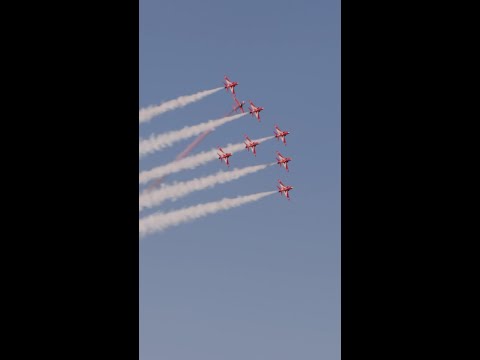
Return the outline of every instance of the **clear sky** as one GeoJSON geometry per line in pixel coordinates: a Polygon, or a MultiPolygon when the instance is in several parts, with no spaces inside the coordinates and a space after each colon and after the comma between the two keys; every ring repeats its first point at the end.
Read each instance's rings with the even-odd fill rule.
{"type": "MultiPolygon", "coordinates": [[[[261,123],[249,115],[217,128],[195,149],[194,153],[242,141],[245,133],[253,139],[273,135],[274,123],[291,132],[287,139],[287,147],[273,139],[257,146],[257,158],[245,150],[231,156],[231,168],[267,163],[275,160],[275,149],[294,159],[289,163],[290,174],[277,165],[234,181],[192,194],[175,202],[167,201],[157,208],[142,212],[141,216],[161,210],[169,211],[201,203],[276,189],[277,179],[295,187],[290,193],[291,202],[277,194],[243,206],[209,216],[147,236],[140,241],[140,360],[151,360],[340,359],[340,9],[340,0],[298,1],[170,1],[140,0],[140,106],[143,107],[222,85],[224,74],[240,84],[236,88],[238,98],[264,107],[261,123]]],[[[232,97],[223,90],[198,102],[157,117],[139,127],[140,138],[222,117],[232,109],[232,97]]],[[[196,137],[140,159],[140,171],[168,163],[196,137]]],[[[165,178],[166,182],[186,180],[211,174],[227,167],[217,160],[192,170],[183,171],[165,178]]]]}

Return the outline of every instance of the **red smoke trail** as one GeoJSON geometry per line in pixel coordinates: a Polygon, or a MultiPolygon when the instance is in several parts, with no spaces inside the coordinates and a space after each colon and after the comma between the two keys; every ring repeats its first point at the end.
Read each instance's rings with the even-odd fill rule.
{"type": "MultiPolygon", "coordinates": [[[[214,130],[210,129],[205,131],[201,134],[189,145],[180,153],[176,156],[175,161],[176,161],[180,160],[184,158],[198,145],[199,145],[208,134],[214,130]]],[[[157,188],[161,183],[165,176],[164,176],[155,180],[148,188],[149,191],[153,189],[153,188],[157,188]]]]}
{"type": "Polygon", "coordinates": [[[212,131],[212,129],[208,129],[210,130],[207,130],[198,136],[187,148],[175,158],[176,161],[179,160],[183,159],[185,157],[212,131]]]}

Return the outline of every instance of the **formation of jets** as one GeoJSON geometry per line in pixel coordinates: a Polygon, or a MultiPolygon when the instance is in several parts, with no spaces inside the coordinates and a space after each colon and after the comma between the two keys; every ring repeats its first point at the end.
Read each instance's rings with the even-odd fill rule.
{"type": "MultiPolygon", "coordinates": [[[[239,82],[231,81],[225,74],[224,79],[224,87],[227,92],[230,91],[233,97],[234,103],[232,113],[239,111],[245,113],[243,106],[245,105],[245,101],[238,101],[235,91],[235,88],[239,82]]],[[[245,148],[256,156],[256,147],[260,142],[253,141],[246,135],[244,135],[245,139],[245,148]]],[[[251,116],[257,117],[258,122],[260,122],[260,112],[265,109],[259,106],[255,106],[253,102],[249,100],[250,105],[248,109],[251,116]]],[[[285,185],[278,179],[279,186],[277,184],[278,192],[283,195],[290,201],[289,191],[293,189],[293,186],[285,185]]],[[[276,160],[278,165],[283,166],[289,173],[288,163],[293,159],[283,156],[280,152],[276,151],[277,156],[276,160]]],[[[276,140],[281,140],[286,145],[285,137],[290,134],[288,131],[282,131],[276,124],[274,132],[276,140]]],[[[217,147],[219,151],[217,153],[221,162],[225,162],[229,168],[229,158],[232,154],[223,151],[221,147],[217,147]]]]}

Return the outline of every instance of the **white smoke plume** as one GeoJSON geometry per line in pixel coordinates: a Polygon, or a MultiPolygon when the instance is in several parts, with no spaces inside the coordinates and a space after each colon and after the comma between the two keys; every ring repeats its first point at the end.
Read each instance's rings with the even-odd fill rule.
{"type": "Polygon", "coordinates": [[[153,105],[139,110],[139,123],[143,123],[149,121],[154,117],[162,114],[168,111],[174,110],[185,106],[189,104],[200,100],[223,89],[225,87],[219,87],[214,89],[202,91],[195,94],[185,96],[181,96],[176,99],[170,100],[163,103],[159,105],[153,105]]]}
{"type": "Polygon", "coordinates": [[[243,196],[239,196],[235,198],[225,198],[219,201],[211,202],[197,205],[178,210],[165,213],[156,213],[145,217],[139,220],[139,233],[140,237],[153,233],[164,230],[170,227],[179,225],[183,223],[192,221],[199,218],[225,210],[240,206],[252,202],[257,201],[267,196],[277,193],[277,191],[269,191],[260,193],[243,196]]]}
{"type": "MultiPolygon", "coordinates": [[[[146,171],[139,172],[139,184],[144,184],[154,179],[186,169],[193,169],[199,166],[207,163],[211,161],[218,160],[217,149],[214,149],[202,152],[195,155],[189,156],[177,161],[171,162],[146,171]]],[[[230,144],[222,149],[225,150],[223,151],[232,153],[239,151],[245,148],[245,143],[239,143],[237,144],[230,144]]],[[[254,140],[260,143],[274,138],[274,136],[270,136],[254,140]]]]}
{"type": "Polygon", "coordinates": [[[141,211],[145,208],[150,208],[158,205],[168,199],[176,200],[193,192],[213,187],[218,184],[222,184],[228,182],[233,181],[242,177],[259,171],[277,163],[269,163],[271,164],[256,165],[243,168],[237,168],[230,171],[225,171],[221,170],[215,174],[187,181],[166,185],[157,190],[151,191],[146,191],[139,195],[139,211],[141,211]]]}
{"type": "Polygon", "coordinates": [[[208,121],[194,126],[187,126],[180,130],[172,131],[155,136],[153,135],[148,139],[144,140],[140,139],[139,146],[139,156],[142,157],[146,155],[170,146],[177,142],[200,134],[208,129],[212,129],[245,116],[248,113],[244,113],[208,121]]]}

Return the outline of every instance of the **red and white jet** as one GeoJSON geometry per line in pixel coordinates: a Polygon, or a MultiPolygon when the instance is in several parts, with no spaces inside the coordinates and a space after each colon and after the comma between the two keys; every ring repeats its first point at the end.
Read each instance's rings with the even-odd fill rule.
{"type": "Polygon", "coordinates": [[[226,165],[229,166],[229,162],[228,158],[233,155],[231,154],[233,153],[226,153],[221,149],[223,148],[218,147],[218,148],[220,152],[217,152],[217,153],[219,156],[220,161],[225,161],[226,165]]]}
{"type": "Polygon", "coordinates": [[[231,93],[235,95],[235,89],[234,89],[238,84],[238,82],[233,82],[226,76],[223,78],[225,79],[224,86],[227,91],[230,89],[231,93]]]}
{"type": "Polygon", "coordinates": [[[289,191],[293,189],[293,186],[287,186],[283,184],[279,179],[278,182],[280,185],[279,187],[277,184],[278,192],[286,196],[288,200],[290,200],[289,193],[289,191]]]}
{"type": "Polygon", "coordinates": [[[249,111],[250,109],[250,114],[256,117],[259,122],[260,122],[260,114],[259,116],[260,111],[264,110],[264,108],[262,107],[257,107],[253,104],[251,100],[249,100],[250,106],[249,111]]]}
{"type": "Polygon", "coordinates": [[[244,112],[243,106],[245,103],[245,101],[240,102],[236,97],[234,97],[235,105],[233,107],[233,112],[235,112],[240,109],[243,114],[244,112]]]}
{"type": "Polygon", "coordinates": [[[278,128],[278,125],[275,125],[275,139],[276,137],[278,141],[280,138],[285,145],[286,145],[286,142],[285,137],[290,133],[287,131],[283,131],[278,128]]]}
{"type": "Polygon", "coordinates": [[[246,151],[250,151],[251,148],[252,150],[254,155],[256,156],[256,146],[260,143],[256,141],[252,141],[246,134],[245,136],[245,140],[246,138],[245,144],[246,146],[244,147],[248,150],[246,151]]]}
{"type": "Polygon", "coordinates": [[[277,160],[277,164],[278,164],[281,166],[285,167],[286,170],[289,171],[288,166],[288,162],[292,160],[290,157],[285,157],[280,153],[277,150],[276,152],[278,156],[277,160]]]}

